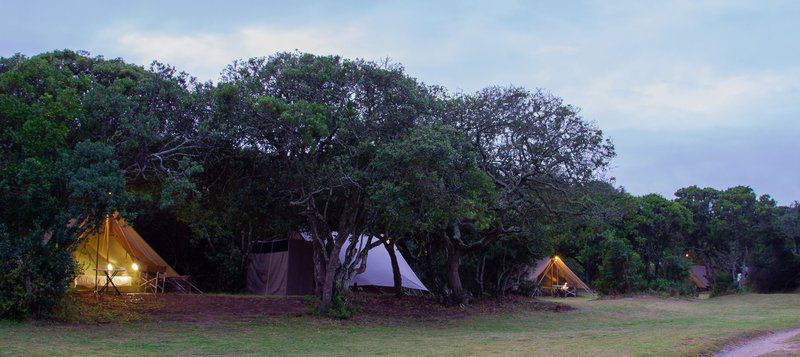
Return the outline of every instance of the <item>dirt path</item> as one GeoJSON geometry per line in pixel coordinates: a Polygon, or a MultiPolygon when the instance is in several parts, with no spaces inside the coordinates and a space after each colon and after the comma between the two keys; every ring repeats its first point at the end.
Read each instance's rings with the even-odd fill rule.
{"type": "Polygon", "coordinates": [[[716,356],[722,357],[757,356],[767,355],[774,356],[791,356],[800,354],[800,328],[790,330],[771,334],[748,341],[742,344],[737,344],[726,348],[716,356]]]}

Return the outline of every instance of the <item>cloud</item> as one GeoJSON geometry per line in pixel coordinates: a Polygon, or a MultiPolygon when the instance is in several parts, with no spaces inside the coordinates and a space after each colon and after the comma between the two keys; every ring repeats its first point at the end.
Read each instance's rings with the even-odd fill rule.
{"type": "Polygon", "coordinates": [[[175,65],[202,80],[216,80],[223,69],[234,60],[272,54],[277,52],[297,50],[319,54],[337,54],[356,57],[380,57],[361,44],[367,43],[364,32],[354,27],[325,28],[321,27],[307,27],[295,29],[264,26],[249,26],[239,28],[229,33],[199,33],[187,34],[150,31],[130,31],[114,36],[114,46],[134,62],[139,63],[147,63],[156,60],[175,65]]]}
{"type": "Polygon", "coordinates": [[[779,110],[779,108],[797,100],[799,96],[797,84],[800,80],[800,72],[793,70],[781,72],[747,72],[726,74],[704,64],[665,64],[660,68],[630,64],[618,70],[600,74],[588,78],[577,86],[567,89],[579,105],[604,118],[603,125],[610,129],[671,129],[684,130],[747,126],[763,120],[766,112],[779,110]]]}

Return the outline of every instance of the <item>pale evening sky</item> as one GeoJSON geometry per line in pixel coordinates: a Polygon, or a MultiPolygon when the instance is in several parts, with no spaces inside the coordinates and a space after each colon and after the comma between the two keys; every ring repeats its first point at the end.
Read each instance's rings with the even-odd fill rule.
{"type": "Polygon", "coordinates": [[[741,184],[753,187],[757,193],[769,193],[783,205],[800,199],[800,119],[800,1],[680,1],[668,2],[614,1],[572,1],[565,5],[534,1],[448,2],[416,1],[391,2],[371,1],[301,2],[196,1],[80,1],[0,1],[0,57],[20,52],[29,56],[55,49],[80,49],[146,66],[153,60],[164,61],[203,80],[217,80],[220,71],[235,59],[268,55],[280,51],[299,51],[379,60],[387,57],[406,66],[408,73],[424,82],[469,92],[491,85],[513,85],[546,89],[581,109],[584,117],[595,122],[614,141],[618,154],[609,175],[633,194],[659,193],[671,198],[676,189],[693,184],[723,188],[741,184]]]}

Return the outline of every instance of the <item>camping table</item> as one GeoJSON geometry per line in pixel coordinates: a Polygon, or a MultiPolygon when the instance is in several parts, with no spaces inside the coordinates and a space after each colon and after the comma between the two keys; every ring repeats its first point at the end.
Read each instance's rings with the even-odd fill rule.
{"type": "Polygon", "coordinates": [[[94,269],[98,272],[102,272],[106,276],[107,280],[105,285],[100,289],[95,292],[99,294],[108,289],[110,283],[118,295],[122,295],[115,284],[114,285],[113,279],[115,276],[126,271],[125,269],[119,269],[94,269]]]}

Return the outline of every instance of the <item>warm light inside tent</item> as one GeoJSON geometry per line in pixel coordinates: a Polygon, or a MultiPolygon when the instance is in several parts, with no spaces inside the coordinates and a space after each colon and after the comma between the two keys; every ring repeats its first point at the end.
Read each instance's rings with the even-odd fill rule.
{"type": "Polygon", "coordinates": [[[555,261],[558,261],[559,259],[558,255],[557,257],[556,255],[554,258],[555,261]]]}
{"type": "Polygon", "coordinates": [[[133,263],[131,267],[133,271],[138,271],[139,269],[139,267],[137,263],[133,263]]]}
{"type": "Polygon", "coordinates": [[[108,263],[110,264],[107,264],[107,270],[113,270],[113,268],[112,264],[108,263]]]}

